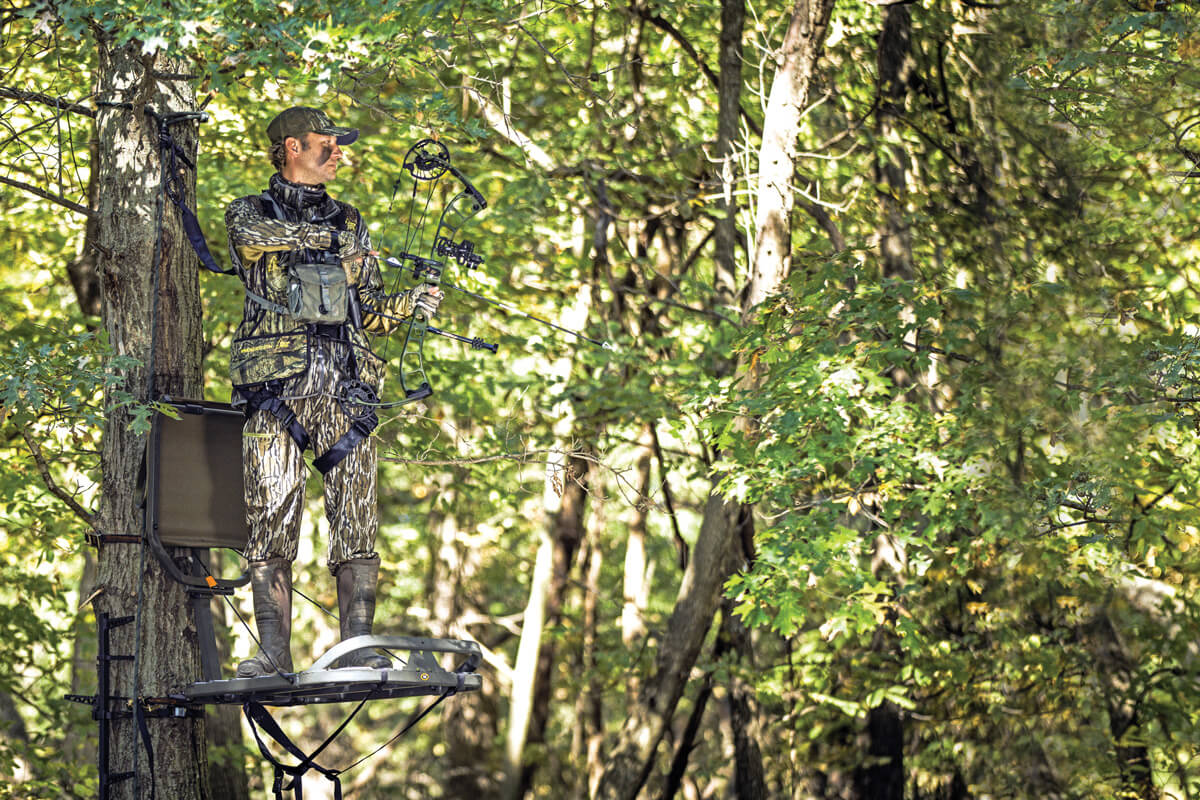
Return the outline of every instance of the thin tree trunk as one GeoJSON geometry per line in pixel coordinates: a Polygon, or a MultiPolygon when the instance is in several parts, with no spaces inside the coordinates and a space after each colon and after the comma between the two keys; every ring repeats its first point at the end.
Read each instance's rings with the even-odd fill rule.
{"type": "Polygon", "coordinates": [[[601,594],[600,578],[603,564],[602,535],[608,526],[601,495],[593,490],[593,512],[589,518],[587,538],[581,560],[581,568],[585,575],[584,593],[582,601],[583,611],[579,664],[580,674],[587,676],[575,706],[576,720],[573,732],[572,753],[573,765],[585,764],[586,768],[583,772],[584,782],[575,782],[581,790],[576,796],[587,796],[601,772],[601,749],[604,727],[603,703],[604,691],[596,655],[601,594]]]}
{"type": "MultiPolygon", "coordinates": [[[[739,534],[748,529],[746,512],[714,492],[708,497],[697,542],[657,655],[654,673],[642,688],[639,704],[623,725],[595,795],[606,800],[633,800],[656,764],[658,750],[713,619],[724,582],[743,559],[739,534]]],[[[825,36],[834,0],[796,0],[793,17],[780,52],[779,69],[772,84],[760,157],[759,209],[753,272],[743,306],[743,317],[748,319],[752,308],[778,288],[790,267],[790,213],[793,206],[791,180],[794,174],[800,121],[815,67],[825,36]]]]}
{"type": "Polygon", "coordinates": [[[780,287],[791,268],[791,213],[795,203],[792,182],[796,172],[800,124],[808,99],[817,61],[821,53],[834,0],[796,0],[791,21],[779,54],[779,68],[772,82],[764,124],[762,142],[759,153],[759,179],[755,225],[755,246],[751,281],[743,306],[743,319],[748,318],[751,310],[780,287]]]}
{"type": "MultiPolygon", "coordinates": [[[[729,669],[727,701],[729,706],[735,755],[734,766],[734,796],[739,800],[766,800],[768,794],[761,752],[757,737],[760,728],[753,701],[753,687],[744,680],[739,669],[729,669]]],[[[735,614],[733,601],[725,598],[722,603],[722,615],[719,636],[725,641],[727,650],[736,654],[737,661],[751,668],[755,665],[750,631],[735,614]]]]}
{"type": "MultiPolygon", "coordinates": [[[[200,303],[196,260],[182,232],[177,215],[163,211],[161,265],[155,268],[156,208],[159,198],[160,164],[156,126],[142,113],[147,102],[159,111],[194,109],[194,96],[187,82],[162,83],[151,77],[137,41],[121,48],[100,36],[97,96],[102,102],[131,103],[130,109],[101,106],[97,115],[99,192],[97,240],[104,248],[98,264],[102,291],[102,319],[115,353],[146,361],[153,343],[154,391],[182,397],[200,397],[200,303]],[[158,297],[152,297],[152,286],[158,282],[158,297]]],[[[112,661],[114,694],[124,697],[165,697],[197,679],[199,671],[195,629],[182,586],[172,582],[150,555],[137,544],[107,544],[99,551],[97,613],[137,620],[112,631],[111,653],[137,657],[135,662],[112,661]]],[[[152,785],[157,797],[188,800],[210,797],[203,717],[152,717],[146,720],[153,748],[153,762],[140,741],[132,719],[112,720],[111,773],[137,769],[135,778],[112,785],[113,798],[149,797],[152,785]]],[[[146,436],[130,429],[130,414],[109,395],[102,451],[102,490],[98,517],[103,533],[137,535],[144,529],[135,483],[146,452],[146,436]]],[[[147,365],[129,369],[119,389],[146,400],[147,365]]],[[[195,126],[177,126],[173,132],[186,150],[195,152],[195,126]]],[[[185,65],[164,60],[156,66],[168,73],[185,73],[185,65]]],[[[194,174],[184,176],[194,203],[194,174]]]]}
{"type": "MultiPolygon", "coordinates": [[[[502,796],[510,800],[520,796],[522,789],[523,757],[533,713],[537,671],[555,565],[555,544],[551,526],[556,525],[563,509],[569,482],[574,480],[571,474],[572,466],[564,455],[575,420],[569,401],[565,400],[556,404],[553,413],[557,421],[554,426],[555,446],[547,467],[542,503],[548,520],[539,530],[539,540],[513,676],[513,686],[505,754],[505,783],[502,796]]],[[[563,312],[562,326],[577,329],[583,326],[592,298],[586,289],[581,291],[575,304],[563,312]]],[[[572,367],[571,359],[558,359],[551,370],[553,376],[562,381],[568,380],[572,367]]],[[[608,234],[596,233],[597,241],[608,234]]]]}
{"type": "MultiPolygon", "coordinates": [[[[621,637],[627,653],[635,653],[640,650],[645,633],[644,614],[647,597],[647,565],[646,546],[648,506],[646,502],[640,502],[633,508],[626,541],[623,582],[623,599],[621,621],[621,637]]],[[[647,497],[650,488],[653,435],[649,422],[643,429],[635,462],[636,484],[640,497],[647,497]]],[[[639,684],[637,670],[629,669],[626,681],[626,702],[631,707],[635,703],[639,684]]]]}
{"type": "Polygon", "coordinates": [[[735,143],[739,134],[740,96],[742,87],[743,37],[745,10],[744,0],[722,0],[718,92],[718,125],[715,158],[719,172],[721,194],[717,205],[721,214],[716,223],[714,247],[714,300],[721,308],[732,306],[735,301],[735,289],[739,284],[736,254],[739,239],[737,227],[738,203],[734,200],[737,177],[735,143]]]}
{"type": "MultiPolygon", "coordinates": [[[[552,532],[553,548],[551,581],[547,591],[545,613],[547,627],[553,627],[559,624],[569,585],[568,578],[585,535],[584,516],[587,505],[587,480],[589,468],[588,462],[573,455],[568,461],[567,472],[570,477],[566,482],[559,511],[555,518],[552,532]]],[[[545,743],[549,714],[554,670],[558,656],[557,643],[552,639],[542,643],[534,678],[533,699],[527,743],[540,745],[545,743]]],[[[529,791],[536,765],[528,765],[523,769],[519,796],[523,796],[529,791]]]]}
{"type": "Polygon", "coordinates": [[[911,11],[906,5],[889,5],[883,11],[883,23],[878,46],[877,63],[880,97],[876,113],[877,133],[881,145],[877,151],[875,168],[877,185],[887,188],[876,193],[882,216],[878,235],[883,277],[890,278],[912,279],[913,275],[911,248],[911,233],[905,217],[905,197],[907,190],[906,147],[900,136],[899,127],[912,79],[914,65],[911,53],[911,11]]]}

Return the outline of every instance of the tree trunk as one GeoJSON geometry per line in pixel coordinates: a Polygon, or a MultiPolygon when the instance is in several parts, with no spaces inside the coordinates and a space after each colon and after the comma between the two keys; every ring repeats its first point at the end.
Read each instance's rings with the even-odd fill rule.
{"type": "MultiPolygon", "coordinates": [[[[731,668],[729,672],[727,701],[731,720],[735,754],[734,767],[734,797],[738,800],[766,800],[768,794],[761,751],[757,737],[760,728],[753,702],[754,689],[742,677],[743,670],[731,668]]],[[[722,603],[722,615],[719,635],[725,644],[723,648],[735,654],[736,660],[753,668],[753,649],[749,630],[734,612],[734,603],[726,597],[722,603]]]]}
{"type": "Polygon", "coordinates": [[[779,68],[772,82],[765,119],[759,157],[759,179],[752,278],[743,306],[743,317],[779,287],[791,268],[791,213],[795,203],[792,182],[796,172],[800,124],[807,102],[816,64],[822,49],[834,0],[795,0],[791,21],[779,54],[779,68]]]}
{"type": "MultiPolygon", "coordinates": [[[[97,240],[104,248],[99,260],[103,322],[115,353],[153,364],[154,393],[186,397],[200,396],[201,312],[196,261],[176,215],[164,208],[160,266],[155,269],[156,208],[159,201],[160,163],[156,125],[142,113],[147,103],[157,111],[194,109],[194,96],[186,81],[156,81],[136,42],[119,48],[102,36],[98,43],[98,99],[103,103],[132,103],[132,108],[100,107],[97,117],[99,191],[97,240]],[[152,288],[157,282],[158,296],[152,299],[152,288]]],[[[195,629],[182,586],[172,582],[148,553],[137,544],[106,544],[99,552],[97,613],[137,619],[112,631],[111,653],[136,657],[135,661],[111,661],[114,694],[123,697],[164,697],[197,679],[199,671],[195,629]]],[[[154,759],[145,751],[132,719],[113,719],[109,773],[137,770],[135,778],[112,784],[112,798],[138,798],[148,796],[186,800],[210,797],[203,717],[148,717],[154,759]]],[[[136,483],[146,450],[147,436],[130,430],[130,415],[111,393],[106,399],[106,421],[102,451],[102,490],[98,518],[105,534],[137,535],[145,529],[136,483]]],[[[148,363],[127,369],[119,389],[146,400],[148,363]]],[[[195,152],[195,124],[178,126],[172,131],[186,151],[195,152]]],[[[163,59],[156,65],[166,73],[185,73],[185,65],[163,59]]],[[[190,202],[194,202],[194,174],[186,174],[190,202]]]]}
{"type": "Polygon", "coordinates": [[[603,520],[603,514],[593,513],[583,559],[586,578],[583,602],[583,624],[580,663],[580,672],[588,677],[576,705],[576,726],[573,738],[572,754],[575,764],[586,763],[586,786],[589,793],[602,772],[601,763],[604,725],[603,704],[604,693],[597,656],[597,639],[599,624],[600,580],[603,563],[603,552],[600,546],[602,527],[595,520],[603,520]]]}
{"type": "MultiPolygon", "coordinates": [[[[632,510],[632,518],[629,524],[624,563],[621,633],[622,642],[627,653],[637,653],[645,634],[644,614],[648,597],[646,548],[648,505],[640,501],[632,510]]],[[[635,459],[636,485],[641,496],[647,497],[650,489],[653,434],[650,428],[651,423],[644,426],[637,455],[635,459]]],[[[635,702],[639,685],[637,669],[629,669],[626,679],[626,701],[630,709],[635,702]]]]}
{"type": "Polygon", "coordinates": [[[719,171],[721,196],[718,205],[721,214],[716,223],[714,247],[714,300],[722,308],[734,305],[735,288],[739,285],[736,254],[738,240],[737,221],[738,205],[734,198],[737,180],[735,141],[739,130],[743,51],[742,45],[745,11],[744,0],[722,0],[720,47],[719,55],[718,124],[715,160],[719,171]]]}
{"type": "MultiPolygon", "coordinates": [[[[624,724],[595,795],[608,800],[633,800],[654,767],[658,748],[684,690],[716,611],[723,583],[742,560],[740,533],[749,528],[745,511],[713,491],[707,501],[693,558],[688,566],[656,658],[655,671],[640,692],[640,703],[624,724]]],[[[816,62],[824,40],[834,0],[795,0],[792,20],[780,51],[779,69],[773,80],[760,154],[759,212],[756,221],[756,248],[751,279],[743,304],[743,318],[749,318],[752,308],[778,289],[790,266],[790,215],[793,205],[791,183],[794,173],[800,122],[816,62]]]]}
{"type": "MultiPolygon", "coordinates": [[[[898,120],[902,116],[912,81],[913,63],[911,52],[911,12],[907,6],[894,5],[885,7],[877,53],[877,65],[880,95],[876,114],[877,134],[880,140],[875,167],[877,186],[884,187],[877,193],[880,215],[878,242],[883,278],[913,280],[911,236],[905,216],[907,185],[907,149],[898,132],[898,120]]],[[[853,771],[854,800],[904,800],[904,727],[900,709],[892,702],[885,702],[867,712],[863,765],[853,771]]],[[[902,580],[905,555],[902,547],[884,530],[876,536],[872,562],[872,574],[890,584],[902,580]]],[[[889,619],[875,633],[871,649],[899,662],[904,657],[889,619]]],[[[909,370],[897,365],[888,375],[899,392],[913,385],[913,377],[909,370]]],[[[911,308],[904,307],[900,313],[910,319],[913,315],[911,308]]]]}
{"type": "Polygon", "coordinates": [[[887,189],[876,192],[882,216],[878,235],[883,277],[909,279],[913,277],[911,249],[911,233],[904,217],[904,206],[907,183],[905,163],[908,151],[899,135],[898,122],[903,113],[912,78],[913,62],[911,51],[911,12],[908,6],[891,5],[885,8],[877,55],[877,64],[880,96],[876,114],[877,132],[880,142],[876,157],[876,185],[887,189]]]}
{"type": "MultiPolygon", "coordinates": [[[[546,627],[554,627],[561,621],[561,613],[569,587],[568,578],[580,547],[584,539],[584,519],[588,494],[587,483],[589,463],[572,455],[567,466],[569,478],[565,484],[559,512],[554,521],[552,533],[553,545],[551,578],[547,593],[545,611],[546,627]]],[[[552,639],[543,643],[539,653],[533,688],[533,699],[527,743],[540,745],[546,742],[546,729],[549,721],[554,669],[558,656],[557,643],[552,639]]],[[[523,796],[529,791],[536,765],[529,765],[523,769],[519,796],[523,796]]]]}
{"type": "MultiPolygon", "coordinates": [[[[564,506],[569,482],[576,480],[571,473],[572,466],[565,454],[575,420],[569,400],[563,400],[556,404],[552,412],[557,420],[554,426],[555,443],[547,468],[543,499],[547,520],[539,532],[539,543],[530,582],[529,598],[525,610],[513,677],[513,686],[506,746],[505,784],[502,796],[511,800],[519,796],[522,788],[522,763],[533,711],[537,668],[546,619],[548,597],[553,581],[555,545],[551,525],[556,525],[564,506]]],[[[564,310],[562,320],[563,327],[580,328],[585,321],[591,299],[590,291],[581,291],[574,306],[564,310]]],[[[551,370],[551,377],[564,382],[569,379],[573,362],[568,358],[557,359],[551,370]]]]}

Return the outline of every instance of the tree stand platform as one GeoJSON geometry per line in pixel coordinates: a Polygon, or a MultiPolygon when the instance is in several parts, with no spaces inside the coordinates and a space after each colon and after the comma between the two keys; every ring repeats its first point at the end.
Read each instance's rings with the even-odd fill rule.
{"type": "Polygon", "coordinates": [[[394,636],[355,636],[327,650],[310,668],[297,673],[250,678],[199,681],[185,688],[179,699],[190,703],[211,704],[242,704],[251,701],[267,706],[289,706],[456,693],[480,690],[482,677],[475,672],[481,660],[479,645],[470,641],[394,636]],[[365,648],[381,650],[403,665],[387,669],[332,666],[342,657],[365,648]],[[440,653],[456,654],[464,659],[450,671],[442,667],[436,657],[440,653]]]}

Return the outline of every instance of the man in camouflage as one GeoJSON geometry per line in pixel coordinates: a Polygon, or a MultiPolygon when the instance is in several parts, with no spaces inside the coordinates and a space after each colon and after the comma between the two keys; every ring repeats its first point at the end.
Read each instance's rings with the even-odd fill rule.
{"type": "MultiPolygon", "coordinates": [[[[328,197],[324,185],[335,177],[344,146],[357,140],[358,130],[334,126],[321,110],[294,106],[278,115],[268,126],[271,162],[277,170],[264,194],[236,199],[225,212],[232,260],[246,290],[243,319],[233,341],[231,363],[235,405],[245,404],[247,415],[243,436],[245,496],[250,534],[244,555],[249,562],[260,652],[237,667],[238,678],[293,671],[290,649],[292,563],[298,550],[305,477],[303,450],[311,446],[324,480],[325,509],[329,522],[328,565],[337,582],[342,639],[371,632],[380,559],[374,549],[377,531],[375,442],[369,435],[378,422],[375,412],[383,377],[383,363],[369,348],[365,333],[385,333],[419,308],[431,317],[441,300],[440,290],[430,286],[387,296],[359,210],[328,197]],[[298,269],[311,264],[344,272],[345,316],[310,323],[294,311],[298,269]]],[[[354,653],[342,666],[389,667],[390,661],[369,649],[354,653]]]]}

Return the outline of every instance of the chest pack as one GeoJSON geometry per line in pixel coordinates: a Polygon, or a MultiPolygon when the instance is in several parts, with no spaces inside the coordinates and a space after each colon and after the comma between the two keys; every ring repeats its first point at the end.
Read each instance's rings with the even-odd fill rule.
{"type": "MultiPolygon", "coordinates": [[[[286,305],[272,302],[248,290],[247,295],[262,308],[290,316],[296,323],[333,325],[345,323],[348,319],[349,289],[345,273],[338,253],[337,237],[334,237],[329,250],[303,249],[282,254],[281,260],[286,270],[286,305]]],[[[295,222],[274,196],[267,190],[261,196],[264,213],[278,220],[295,222]]],[[[339,209],[336,215],[324,221],[339,231],[346,230],[346,211],[339,209]]]]}
{"type": "Polygon", "coordinates": [[[340,263],[293,263],[288,265],[287,310],[295,322],[309,324],[341,324],[347,320],[348,290],[345,272],[340,263]]]}

